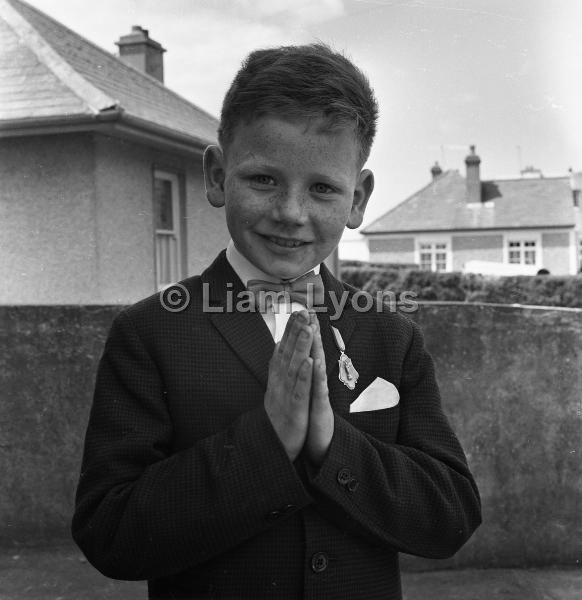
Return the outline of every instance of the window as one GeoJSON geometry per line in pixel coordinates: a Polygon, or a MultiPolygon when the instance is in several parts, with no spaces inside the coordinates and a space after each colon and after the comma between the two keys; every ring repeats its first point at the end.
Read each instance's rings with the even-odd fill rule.
{"type": "Polygon", "coordinates": [[[181,279],[181,270],[182,258],[180,229],[181,224],[179,184],[178,177],[174,174],[158,171],[154,171],[154,210],[156,283],[158,291],[181,279]]]}
{"type": "Polygon", "coordinates": [[[448,256],[447,247],[447,243],[443,242],[434,243],[424,242],[419,244],[419,262],[421,270],[427,270],[443,272],[447,271],[447,262],[448,256]]]}
{"type": "Polygon", "coordinates": [[[511,264],[536,265],[537,261],[537,244],[536,240],[517,240],[508,240],[508,262],[511,264]]]}

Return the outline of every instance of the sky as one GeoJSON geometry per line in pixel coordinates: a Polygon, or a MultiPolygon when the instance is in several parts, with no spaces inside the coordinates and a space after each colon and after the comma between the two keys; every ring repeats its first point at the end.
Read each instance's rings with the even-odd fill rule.
{"type": "MultiPolygon", "coordinates": [[[[368,75],[381,106],[378,133],[367,166],[375,173],[376,185],[364,222],[365,226],[429,182],[431,166],[438,160],[442,168],[464,170],[464,158],[473,144],[481,158],[482,179],[520,177],[520,169],[532,164],[547,176],[566,176],[569,167],[582,171],[582,61],[581,46],[582,2],[578,0],[260,0],[104,0],[90,3],[71,0],[27,0],[31,4],[108,51],[116,53],[115,41],[139,24],[164,46],[165,84],[190,101],[218,117],[223,96],[243,58],[254,48],[322,41],[345,53],[368,75]]],[[[344,239],[357,240],[358,232],[348,232],[344,239]]],[[[357,248],[358,243],[343,246],[357,248]]]]}

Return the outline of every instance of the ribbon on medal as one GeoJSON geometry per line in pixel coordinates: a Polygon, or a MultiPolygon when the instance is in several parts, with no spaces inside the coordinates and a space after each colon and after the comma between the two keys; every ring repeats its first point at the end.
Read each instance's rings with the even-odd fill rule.
{"type": "Polygon", "coordinates": [[[339,373],[339,380],[351,390],[355,388],[359,375],[352,362],[345,352],[345,344],[339,331],[336,327],[332,326],[331,327],[336,344],[340,352],[340,356],[338,361],[339,373]]]}

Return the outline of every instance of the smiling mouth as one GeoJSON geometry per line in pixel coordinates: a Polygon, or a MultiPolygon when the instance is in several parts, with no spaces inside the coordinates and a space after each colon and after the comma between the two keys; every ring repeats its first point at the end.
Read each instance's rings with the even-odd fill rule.
{"type": "Polygon", "coordinates": [[[287,248],[295,248],[306,244],[307,242],[300,240],[270,236],[263,236],[273,243],[279,246],[287,248]]]}

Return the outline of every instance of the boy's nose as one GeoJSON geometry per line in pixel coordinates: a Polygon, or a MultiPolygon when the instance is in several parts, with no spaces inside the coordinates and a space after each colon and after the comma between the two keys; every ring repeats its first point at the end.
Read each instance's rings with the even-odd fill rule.
{"type": "Polygon", "coordinates": [[[307,204],[308,200],[303,192],[299,190],[290,189],[280,193],[274,201],[273,211],[273,215],[276,220],[288,223],[301,224],[305,222],[307,215],[307,204]]]}

